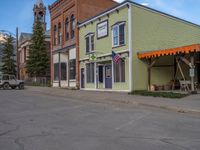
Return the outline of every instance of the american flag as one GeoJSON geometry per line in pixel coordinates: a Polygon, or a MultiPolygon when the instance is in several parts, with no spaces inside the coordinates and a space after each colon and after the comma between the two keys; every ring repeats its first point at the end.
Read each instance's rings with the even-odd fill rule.
{"type": "Polygon", "coordinates": [[[117,64],[119,64],[120,60],[121,62],[121,57],[118,53],[117,55],[113,50],[112,53],[112,57],[113,61],[117,64]]]}

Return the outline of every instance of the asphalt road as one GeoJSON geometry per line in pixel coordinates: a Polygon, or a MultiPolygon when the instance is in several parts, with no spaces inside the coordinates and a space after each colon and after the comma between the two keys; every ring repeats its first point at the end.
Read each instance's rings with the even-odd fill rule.
{"type": "Polygon", "coordinates": [[[178,113],[165,110],[148,108],[136,106],[132,106],[122,105],[124,106],[99,103],[95,103],[67,98],[49,95],[41,92],[35,92],[27,90],[22,91],[16,90],[12,90],[6,91],[0,90],[0,150],[200,150],[200,116],[196,114],[178,113]]]}

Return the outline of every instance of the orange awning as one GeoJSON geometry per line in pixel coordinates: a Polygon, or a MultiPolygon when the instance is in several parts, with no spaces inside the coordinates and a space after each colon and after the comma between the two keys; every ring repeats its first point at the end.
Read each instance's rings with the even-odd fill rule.
{"type": "Polygon", "coordinates": [[[185,53],[187,54],[193,52],[200,52],[200,44],[195,44],[191,45],[185,46],[174,48],[161,50],[157,50],[153,51],[145,52],[138,53],[138,58],[142,59],[156,57],[171,55],[173,55],[185,53]]]}

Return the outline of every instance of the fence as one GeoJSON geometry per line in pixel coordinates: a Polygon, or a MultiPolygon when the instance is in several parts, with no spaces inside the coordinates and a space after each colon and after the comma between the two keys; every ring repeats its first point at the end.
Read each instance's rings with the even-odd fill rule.
{"type": "Polygon", "coordinates": [[[25,80],[25,84],[31,86],[51,86],[50,77],[31,77],[33,78],[29,78],[25,80]]]}

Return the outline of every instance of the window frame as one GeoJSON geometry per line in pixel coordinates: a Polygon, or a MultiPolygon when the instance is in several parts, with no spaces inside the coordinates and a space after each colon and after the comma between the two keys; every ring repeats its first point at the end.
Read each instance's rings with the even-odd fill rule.
{"type": "Polygon", "coordinates": [[[90,54],[90,53],[94,52],[94,48],[95,40],[94,41],[95,37],[95,34],[94,33],[90,33],[86,35],[85,38],[85,43],[86,45],[85,50],[86,54],[90,54]],[[87,43],[87,37],[89,39],[89,43],[87,43]],[[89,44],[89,49],[87,49],[87,44],[89,44]],[[93,42],[92,44],[92,40],[93,38],[93,42]]]}
{"type": "Polygon", "coordinates": [[[75,17],[73,13],[70,18],[70,28],[71,32],[70,30],[71,34],[71,39],[74,39],[75,37],[75,27],[76,29],[75,25],[76,27],[75,22],[75,17]]]}
{"type": "Polygon", "coordinates": [[[53,36],[54,40],[54,46],[56,46],[57,42],[57,27],[58,26],[54,25],[54,38],[53,36]]]}
{"type": "Polygon", "coordinates": [[[62,26],[60,21],[58,24],[58,45],[61,45],[62,41],[62,26]]]}
{"type": "Polygon", "coordinates": [[[126,43],[126,33],[125,26],[126,28],[125,23],[126,22],[119,22],[121,23],[117,23],[112,26],[112,46],[113,48],[121,46],[124,46],[126,43]],[[124,26],[124,43],[122,44],[120,44],[120,26],[124,25],[122,26],[124,26]],[[114,29],[117,28],[118,35],[117,36],[117,44],[114,43],[114,29]]]}
{"type": "Polygon", "coordinates": [[[69,19],[70,18],[66,17],[65,22],[65,41],[68,41],[69,39],[69,19]]]}

